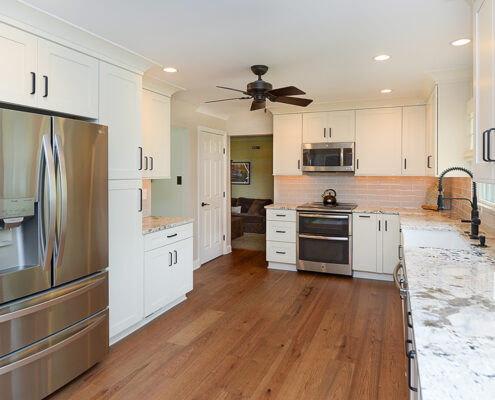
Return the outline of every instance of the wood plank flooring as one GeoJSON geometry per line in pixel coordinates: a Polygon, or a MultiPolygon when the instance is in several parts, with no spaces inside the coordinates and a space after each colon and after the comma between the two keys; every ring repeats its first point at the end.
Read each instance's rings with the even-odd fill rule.
{"type": "Polygon", "coordinates": [[[133,399],[208,400],[253,399],[302,400],[389,399],[393,400],[408,399],[407,384],[404,374],[406,364],[403,347],[400,298],[392,283],[313,274],[266,270],[265,253],[246,250],[235,250],[232,254],[221,257],[205,265],[194,273],[194,291],[188,295],[188,300],[158,318],[140,330],[111,347],[109,355],[100,363],[50,397],[50,399],[133,399]]]}

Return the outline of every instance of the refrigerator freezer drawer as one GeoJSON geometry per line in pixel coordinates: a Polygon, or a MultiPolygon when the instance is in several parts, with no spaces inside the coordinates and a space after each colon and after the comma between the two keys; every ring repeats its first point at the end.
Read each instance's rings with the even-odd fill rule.
{"type": "Polygon", "coordinates": [[[0,358],[0,391],[3,399],[37,400],[48,395],[67,383],[101,360],[108,353],[108,309],[93,316],[27,348],[0,358]]]}
{"type": "Polygon", "coordinates": [[[106,271],[58,288],[5,305],[0,307],[0,357],[9,354],[70,326],[108,307],[108,273],[106,271]]]}

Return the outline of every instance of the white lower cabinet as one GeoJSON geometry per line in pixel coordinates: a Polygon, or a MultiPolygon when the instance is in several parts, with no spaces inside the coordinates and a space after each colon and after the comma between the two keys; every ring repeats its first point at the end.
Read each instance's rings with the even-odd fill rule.
{"type": "Polygon", "coordinates": [[[275,269],[291,270],[296,271],[296,210],[281,210],[267,209],[267,226],[266,259],[269,263],[268,268],[275,269]]]}
{"type": "MultiPolygon", "coordinates": [[[[144,311],[146,317],[162,308],[180,298],[193,289],[193,249],[192,226],[191,224],[190,235],[188,238],[182,239],[160,247],[154,248],[144,253],[144,311]]],[[[175,233],[168,235],[168,230],[165,230],[147,235],[144,241],[155,241],[155,237],[162,236],[165,238],[168,236],[180,237],[175,233]]]]}
{"type": "Polygon", "coordinates": [[[139,322],[143,317],[143,255],[142,214],[140,210],[140,198],[141,180],[109,181],[109,307],[110,311],[109,318],[109,329],[110,337],[117,335],[139,322]]]}
{"type": "Polygon", "coordinates": [[[399,260],[400,240],[400,224],[399,215],[395,214],[361,213],[353,213],[353,270],[370,273],[387,274],[392,274],[394,268],[399,260]]]}

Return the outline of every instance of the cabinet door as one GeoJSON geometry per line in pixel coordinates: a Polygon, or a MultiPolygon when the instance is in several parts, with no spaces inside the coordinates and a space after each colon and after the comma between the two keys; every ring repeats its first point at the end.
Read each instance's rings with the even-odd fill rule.
{"type": "Polygon", "coordinates": [[[384,214],[382,217],[382,270],[378,272],[392,274],[395,267],[399,261],[399,247],[401,238],[400,227],[400,222],[399,215],[384,214]]]}
{"type": "Polygon", "coordinates": [[[173,253],[173,265],[172,269],[173,273],[174,291],[174,300],[175,300],[189,292],[193,289],[193,239],[192,237],[178,242],[174,244],[173,253]]]}
{"type": "Polygon", "coordinates": [[[32,106],[36,105],[37,52],[37,38],[34,36],[4,24],[0,24],[0,52],[3,62],[0,62],[0,101],[10,103],[32,106]]]}
{"type": "Polygon", "coordinates": [[[324,112],[319,112],[315,113],[304,113],[302,117],[303,131],[303,136],[302,143],[319,143],[324,142],[328,140],[329,129],[328,124],[328,113],[324,112]]]}
{"type": "Polygon", "coordinates": [[[377,247],[378,235],[378,220],[382,217],[378,214],[354,213],[353,218],[353,270],[372,272],[376,273],[378,270],[378,258],[377,247]]]}
{"type": "Polygon", "coordinates": [[[144,253],[144,300],[145,316],[148,316],[174,300],[175,290],[172,270],[174,267],[174,245],[167,245],[144,253]]]}
{"type": "Polygon", "coordinates": [[[401,175],[401,141],[402,119],[402,107],[389,108],[362,110],[356,110],[356,175],[373,175],[378,176],[401,175]]]}
{"type": "Polygon", "coordinates": [[[110,337],[114,336],[140,321],[143,317],[143,250],[142,215],[140,211],[140,198],[141,180],[127,181],[109,181],[109,298],[110,320],[110,337]]]}
{"type": "Polygon", "coordinates": [[[474,28],[475,38],[474,45],[475,107],[476,112],[475,121],[475,144],[474,142],[475,156],[474,174],[476,180],[484,182],[495,183],[495,170],[494,163],[488,160],[491,158],[495,160],[495,131],[489,132],[490,138],[490,148],[483,143],[483,136],[485,131],[495,127],[495,64],[494,60],[495,50],[495,45],[494,0],[486,0],[483,2],[479,2],[479,8],[475,10],[474,21],[474,28]]]}
{"type": "Polygon", "coordinates": [[[403,107],[402,122],[402,175],[415,176],[424,176],[426,171],[425,166],[426,126],[426,115],[425,106],[413,106],[411,107],[403,107]]]}
{"type": "Polygon", "coordinates": [[[429,176],[436,176],[436,150],[437,128],[437,87],[436,85],[433,91],[428,100],[426,107],[426,151],[425,155],[426,175],[429,176]]]}
{"type": "Polygon", "coordinates": [[[100,91],[99,122],[108,126],[109,166],[109,179],[142,179],[142,158],[142,81],[141,76],[115,66],[100,61],[100,91]]]}
{"type": "Polygon", "coordinates": [[[148,179],[166,179],[170,178],[170,98],[147,90],[143,90],[143,154],[145,158],[143,169],[143,178],[148,179]]]}
{"type": "Polygon", "coordinates": [[[331,142],[355,142],[355,110],[350,111],[336,111],[327,113],[328,119],[327,140],[331,142]]]}
{"type": "Polygon", "coordinates": [[[302,131],[302,114],[288,114],[284,115],[274,115],[273,120],[273,175],[301,175],[302,131]]]}
{"type": "Polygon", "coordinates": [[[46,40],[38,39],[38,60],[37,101],[40,108],[91,118],[98,119],[98,60],[94,58],[46,40]]]}

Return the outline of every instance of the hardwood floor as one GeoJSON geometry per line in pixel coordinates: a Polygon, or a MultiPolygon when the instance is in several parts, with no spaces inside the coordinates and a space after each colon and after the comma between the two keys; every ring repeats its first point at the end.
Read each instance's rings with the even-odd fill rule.
{"type": "Polygon", "coordinates": [[[50,399],[164,399],[177,400],[276,399],[280,400],[323,399],[389,399],[398,400],[407,398],[407,383],[404,374],[406,364],[403,347],[400,299],[392,283],[312,274],[267,270],[264,252],[235,250],[232,254],[218,258],[197,270],[194,276],[194,291],[187,295],[189,299],[113,346],[105,360],[54,394],[50,399]]]}

